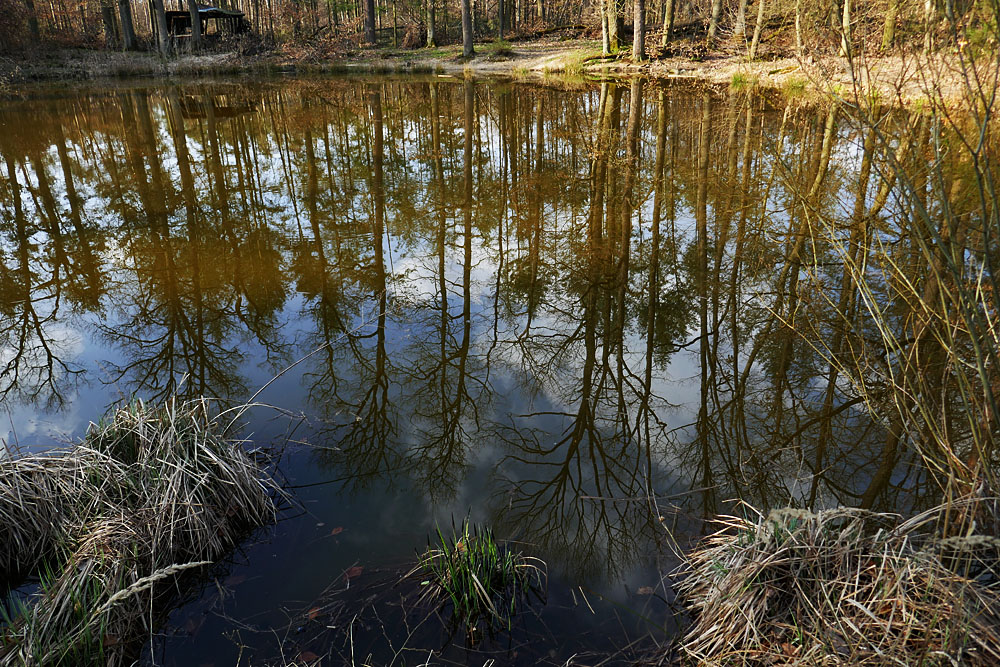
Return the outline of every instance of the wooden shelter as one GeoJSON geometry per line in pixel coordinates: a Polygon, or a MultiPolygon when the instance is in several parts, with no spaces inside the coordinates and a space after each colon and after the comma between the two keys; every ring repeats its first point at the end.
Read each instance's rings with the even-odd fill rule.
{"type": "MultiPolygon", "coordinates": [[[[239,34],[248,31],[248,25],[243,12],[204,5],[198,5],[198,14],[200,19],[202,35],[221,34],[239,34]],[[209,22],[214,20],[214,31],[209,30],[209,22]]],[[[166,18],[169,35],[173,38],[191,38],[191,16],[187,10],[166,11],[166,18]]]]}

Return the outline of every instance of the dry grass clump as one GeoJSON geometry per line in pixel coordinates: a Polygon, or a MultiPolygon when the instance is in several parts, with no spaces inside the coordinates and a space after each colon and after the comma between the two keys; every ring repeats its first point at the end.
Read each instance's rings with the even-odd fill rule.
{"type": "Polygon", "coordinates": [[[239,443],[227,440],[209,415],[205,400],[179,405],[173,402],[154,410],[140,402],[114,412],[109,419],[93,427],[79,446],[52,454],[18,458],[0,463],[0,565],[6,574],[31,570],[39,574],[39,592],[4,616],[7,626],[0,641],[0,665],[131,665],[139,641],[148,634],[163,612],[176,574],[214,562],[251,529],[274,520],[276,488],[239,443]]]}
{"type": "MultiPolygon", "coordinates": [[[[999,540],[964,529],[958,537],[935,538],[961,512],[969,519],[971,504],[951,504],[903,522],[898,516],[844,508],[815,513],[786,509],[753,519],[726,518],[721,529],[690,554],[678,592],[694,620],[679,644],[681,652],[692,661],[707,664],[1000,664],[1000,602],[995,566],[1000,560],[999,540]]],[[[983,523],[963,521],[965,527],[983,523]]]]}

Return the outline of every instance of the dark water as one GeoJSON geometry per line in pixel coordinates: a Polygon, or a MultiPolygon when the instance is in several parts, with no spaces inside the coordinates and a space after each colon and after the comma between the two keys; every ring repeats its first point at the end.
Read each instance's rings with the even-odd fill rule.
{"type": "MultiPolygon", "coordinates": [[[[373,656],[373,664],[422,664],[443,640],[439,627],[411,629],[393,605],[350,621],[367,593],[412,561],[435,528],[469,516],[549,563],[550,595],[540,619],[491,645],[499,664],[563,663],[576,652],[608,652],[646,634],[667,638],[677,623],[659,575],[676,565],[668,544],[697,538],[705,514],[740,511],[737,498],[759,508],[848,504],[897,510],[927,501],[924,475],[881,423],[869,416],[850,379],[833,371],[814,341],[840,351],[864,339],[864,316],[853,301],[846,304],[861,333],[843,332],[839,255],[802,231],[810,210],[843,220],[879,204],[879,179],[864,175],[865,136],[831,110],[743,93],[627,82],[564,88],[437,79],[317,79],[99,88],[0,103],[0,416],[7,445],[38,449],[81,435],[111,404],[137,395],[154,402],[174,393],[242,402],[278,373],[247,420],[246,437],[259,445],[285,445],[281,469],[297,501],[275,529],[250,542],[162,627],[145,658],[161,664],[259,664],[300,655],[373,656]],[[345,602],[339,616],[304,612],[331,598],[345,602]]],[[[456,639],[440,659],[481,665],[489,658],[456,639]]],[[[877,211],[886,220],[894,211],[891,197],[877,211]]]]}

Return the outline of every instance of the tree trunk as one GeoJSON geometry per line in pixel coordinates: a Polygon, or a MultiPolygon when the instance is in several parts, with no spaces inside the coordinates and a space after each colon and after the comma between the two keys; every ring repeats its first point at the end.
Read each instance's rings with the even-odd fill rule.
{"type": "Polygon", "coordinates": [[[34,43],[37,43],[40,38],[39,24],[35,7],[33,0],[24,0],[28,11],[28,19],[29,35],[34,43]]]}
{"type": "Polygon", "coordinates": [[[498,39],[503,40],[505,27],[505,0],[498,0],[497,4],[498,20],[498,39]]]}
{"type": "Polygon", "coordinates": [[[718,31],[722,8],[722,0],[712,0],[710,20],[708,28],[707,41],[710,46],[714,43],[718,31]]]}
{"type": "Polygon", "coordinates": [[[471,10],[470,0],[461,0],[462,23],[463,45],[463,57],[470,58],[474,56],[473,39],[473,32],[471,10]]]}
{"type": "Polygon", "coordinates": [[[130,0],[119,0],[119,10],[122,32],[123,48],[126,50],[136,50],[137,42],[131,10],[130,0]]]}
{"type": "Polygon", "coordinates": [[[748,0],[739,0],[736,20],[734,28],[734,35],[741,37],[745,37],[746,27],[746,12],[748,0]]]}
{"type": "Polygon", "coordinates": [[[153,0],[153,4],[155,13],[154,20],[156,37],[160,54],[165,57],[170,54],[170,44],[165,13],[164,0],[153,0]]]}
{"type": "Polygon", "coordinates": [[[544,21],[544,9],[543,0],[536,0],[536,17],[539,22],[544,21]]]}
{"type": "Polygon", "coordinates": [[[192,52],[198,51],[201,47],[201,25],[200,16],[198,8],[197,0],[188,0],[188,7],[191,20],[191,48],[192,52]]]}
{"type": "Polygon", "coordinates": [[[925,27],[924,42],[924,47],[925,51],[931,51],[934,45],[933,34],[935,19],[935,5],[934,0],[925,0],[924,11],[925,27]]]}
{"type": "Polygon", "coordinates": [[[801,25],[801,0],[796,0],[795,7],[795,41],[797,57],[801,59],[803,56],[803,47],[801,25]]]}
{"type": "Polygon", "coordinates": [[[633,43],[633,60],[637,62],[646,60],[645,45],[645,0],[634,0],[633,21],[634,30],[633,43]]]}
{"type": "Polygon", "coordinates": [[[614,54],[618,52],[620,47],[620,38],[618,18],[618,9],[616,0],[602,0],[606,5],[606,14],[608,30],[609,53],[614,54]]]}
{"type": "Polygon", "coordinates": [[[897,17],[901,0],[889,0],[885,20],[883,31],[881,47],[883,51],[889,50],[894,45],[897,17]]]}
{"type": "Polygon", "coordinates": [[[376,46],[376,36],[375,19],[376,13],[374,0],[364,0],[364,41],[367,45],[376,46]]]}
{"type": "Polygon", "coordinates": [[[106,0],[102,0],[100,8],[101,15],[105,36],[106,48],[112,49],[117,48],[119,41],[119,37],[113,8],[106,0]]]}
{"type": "Polygon", "coordinates": [[[749,60],[752,61],[756,58],[759,46],[763,22],[764,18],[765,0],[758,0],[758,12],[749,52],[749,60]]]}
{"type": "Polygon", "coordinates": [[[429,48],[434,48],[437,46],[436,35],[435,12],[435,0],[427,0],[427,27],[426,46],[429,48]]]}
{"type": "Polygon", "coordinates": [[[607,0],[600,0],[600,12],[602,36],[602,55],[606,56],[610,54],[610,37],[609,18],[607,8],[607,0]]]}
{"type": "Polygon", "coordinates": [[[663,34],[661,42],[661,46],[666,46],[672,41],[672,35],[675,19],[675,10],[676,0],[665,0],[665,10],[663,24],[663,34]]]}
{"type": "Polygon", "coordinates": [[[844,0],[841,29],[841,35],[840,56],[850,58],[852,52],[851,47],[852,38],[851,37],[851,0],[844,0]]]}

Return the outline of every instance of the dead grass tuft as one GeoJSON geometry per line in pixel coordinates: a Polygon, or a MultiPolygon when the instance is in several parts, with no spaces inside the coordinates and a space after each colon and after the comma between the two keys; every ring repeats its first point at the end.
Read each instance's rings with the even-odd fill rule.
{"type": "Polygon", "coordinates": [[[942,527],[961,513],[982,507],[981,499],[974,509],[972,501],[935,509],[903,522],[895,515],[844,508],[818,512],[785,509],[752,519],[725,518],[720,528],[689,555],[678,590],[694,621],[681,641],[680,651],[689,659],[702,664],[998,664],[1000,657],[1000,599],[995,568],[1000,552],[996,538],[963,530],[960,537],[940,538],[942,527]]]}
{"type": "Polygon", "coordinates": [[[274,497],[279,490],[238,442],[226,440],[203,400],[182,404],[171,401],[158,410],[138,402],[114,412],[106,421],[92,427],[83,442],[72,449],[45,455],[28,456],[0,461],[0,574],[34,571],[41,579],[38,592],[7,615],[4,638],[0,646],[0,666],[35,664],[114,665],[131,664],[137,643],[151,632],[165,607],[162,596],[179,573],[213,563],[252,529],[275,519],[274,497]]]}

